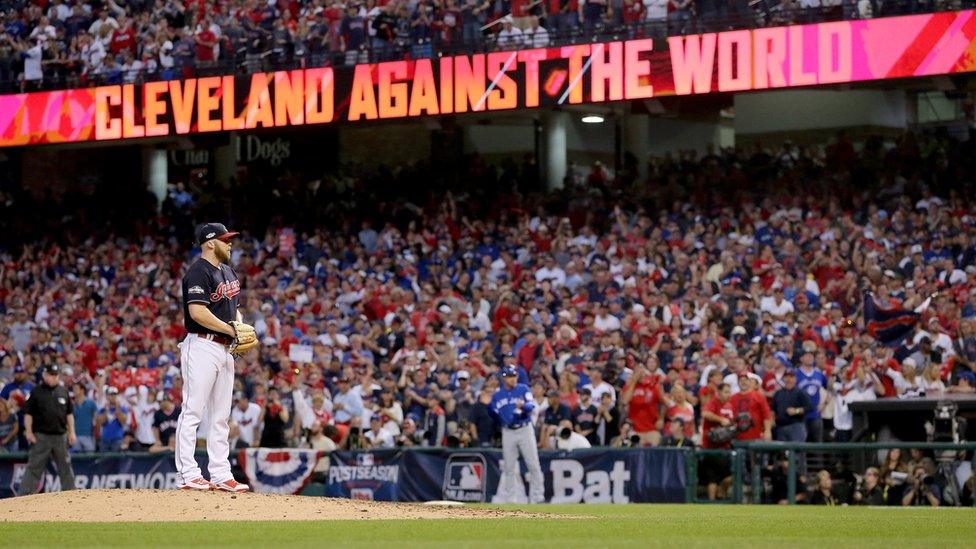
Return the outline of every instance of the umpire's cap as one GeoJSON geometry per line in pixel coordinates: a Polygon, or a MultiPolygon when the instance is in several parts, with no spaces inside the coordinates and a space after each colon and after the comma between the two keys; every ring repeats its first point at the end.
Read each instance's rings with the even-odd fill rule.
{"type": "Polygon", "coordinates": [[[228,230],[225,225],[218,223],[207,223],[200,226],[196,232],[196,241],[199,246],[212,239],[228,240],[240,234],[238,232],[228,230]]]}
{"type": "Polygon", "coordinates": [[[501,377],[517,377],[518,373],[517,369],[513,366],[506,366],[501,369],[501,377]]]}

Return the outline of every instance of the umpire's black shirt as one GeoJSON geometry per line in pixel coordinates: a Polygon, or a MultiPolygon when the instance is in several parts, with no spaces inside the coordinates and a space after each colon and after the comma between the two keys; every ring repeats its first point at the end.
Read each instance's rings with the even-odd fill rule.
{"type": "Polygon", "coordinates": [[[229,266],[221,264],[217,267],[201,257],[196,259],[190,266],[183,278],[182,283],[184,321],[186,330],[192,333],[217,333],[205,328],[193,320],[189,313],[189,303],[203,303],[217,318],[225,322],[236,320],[240,297],[241,285],[233,269],[229,266]]]}
{"type": "Polygon", "coordinates": [[[67,427],[67,415],[73,413],[72,401],[66,389],[60,385],[52,387],[43,382],[32,390],[25,404],[25,413],[32,416],[34,432],[50,435],[62,435],[66,433],[67,427]]]}

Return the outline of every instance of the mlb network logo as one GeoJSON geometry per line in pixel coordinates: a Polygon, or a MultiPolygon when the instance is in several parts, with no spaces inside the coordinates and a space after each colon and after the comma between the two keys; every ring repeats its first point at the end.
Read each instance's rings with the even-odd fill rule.
{"type": "Polygon", "coordinates": [[[443,492],[443,499],[448,500],[470,502],[485,502],[487,489],[487,465],[484,456],[477,454],[465,454],[452,454],[446,463],[445,470],[443,492]]]}
{"type": "Polygon", "coordinates": [[[360,466],[371,467],[375,465],[374,455],[370,453],[365,453],[363,454],[357,454],[356,457],[357,465],[360,466]]]}

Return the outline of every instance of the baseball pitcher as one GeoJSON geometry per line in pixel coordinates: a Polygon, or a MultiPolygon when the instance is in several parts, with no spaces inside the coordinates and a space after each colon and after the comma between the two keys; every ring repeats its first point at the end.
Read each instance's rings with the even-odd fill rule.
{"type": "Polygon", "coordinates": [[[223,224],[209,223],[197,228],[196,241],[201,248],[201,255],[189,267],[182,281],[183,309],[187,336],[180,344],[183,385],[183,403],[177,426],[175,459],[182,490],[219,490],[238,493],[248,491],[250,487],[233,479],[229,462],[228,421],[231,410],[235,370],[234,357],[258,345],[254,328],[240,321],[240,282],[230,264],[231,239],[240,233],[229,231],[223,224]],[[210,482],[204,479],[194,456],[198,428],[206,415],[207,419],[207,445],[210,482]]]}
{"type": "Polygon", "coordinates": [[[504,366],[501,372],[502,385],[492,397],[490,409],[502,427],[502,443],[504,464],[503,477],[503,492],[507,498],[513,497],[516,485],[517,476],[520,472],[519,455],[524,459],[530,476],[529,503],[544,503],[544,479],[542,475],[532,417],[535,404],[529,387],[518,382],[518,372],[515,366],[504,366]]]}

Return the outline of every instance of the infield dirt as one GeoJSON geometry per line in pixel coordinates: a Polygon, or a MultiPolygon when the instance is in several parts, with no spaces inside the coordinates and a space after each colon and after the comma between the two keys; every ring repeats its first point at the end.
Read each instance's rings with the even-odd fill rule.
{"type": "Polygon", "coordinates": [[[525,518],[544,518],[545,514],[519,511],[430,506],[421,504],[391,503],[315,497],[247,493],[236,495],[220,492],[205,492],[170,490],[115,490],[79,490],[5,499],[0,500],[0,522],[56,521],[86,522],[232,521],[251,520],[275,521],[427,519],[459,519],[512,517],[525,518]]]}

